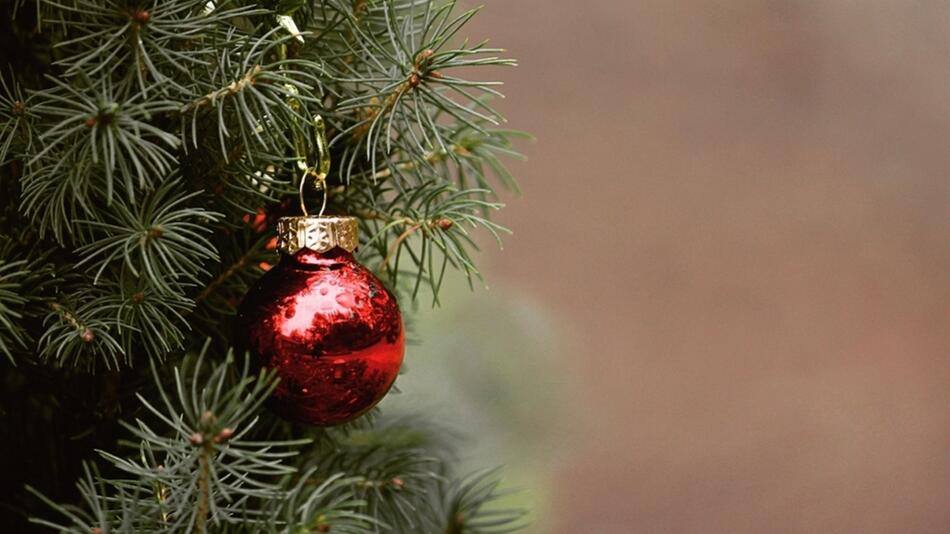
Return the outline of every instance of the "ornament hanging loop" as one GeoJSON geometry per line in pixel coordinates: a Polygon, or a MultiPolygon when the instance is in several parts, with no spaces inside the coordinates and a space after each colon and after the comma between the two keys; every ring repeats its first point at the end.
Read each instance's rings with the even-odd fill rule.
{"type": "Polygon", "coordinates": [[[327,204],[328,194],[326,179],[330,171],[331,163],[327,140],[325,123],[320,115],[315,115],[313,121],[314,130],[317,148],[319,152],[319,162],[315,165],[310,165],[306,157],[298,159],[298,166],[302,171],[299,189],[299,203],[304,216],[309,216],[304,199],[304,191],[308,179],[313,177],[315,188],[323,192],[323,198],[320,211],[318,216],[323,216],[327,204]]]}

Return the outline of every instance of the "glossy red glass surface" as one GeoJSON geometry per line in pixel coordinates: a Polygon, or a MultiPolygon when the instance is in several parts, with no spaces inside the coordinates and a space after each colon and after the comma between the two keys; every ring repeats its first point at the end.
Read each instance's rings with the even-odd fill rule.
{"type": "Polygon", "coordinates": [[[269,402],[270,408],[285,419],[314,425],[325,426],[347,422],[363,414],[379,402],[393,384],[403,359],[405,345],[403,327],[398,304],[393,296],[371,272],[355,261],[351,254],[338,248],[322,254],[304,248],[293,255],[282,254],[279,263],[262,276],[247,293],[237,313],[235,345],[239,350],[247,350],[260,366],[277,371],[280,381],[269,402]]]}

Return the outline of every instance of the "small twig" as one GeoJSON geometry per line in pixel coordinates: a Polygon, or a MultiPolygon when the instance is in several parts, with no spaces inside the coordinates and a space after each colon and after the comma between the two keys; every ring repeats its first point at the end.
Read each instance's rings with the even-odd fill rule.
{"type": "Polygon", "coordinates": [[[199,456],[198,500],[195,529],[200,534],[205,534],[207,527],[207,522],[209,510],[210,492],[210,456],[213,450],[213,443],[206,442],[202,444],[199,456]]]}
{"type": "MultiPolygon", "coordinates": [[[[406,229],[394,240],[387,254],[377,267],[378,270],[389,264],[401,244],[407,239],[416,231],[420,229],[424,230],[437,228],[443,230],[447,230],[452,227],[454,223],[451,219],[442,217],[420,221],[406,218],[392,222],[408,225],[406,229]]],[[[377,218],[383,219],[382,215],[377,218]]]]}
{"type": "MultiPolygon", "coordinates": [[[[444,160],[447,154],[446,150],[439,149],[431,151],[424,156],[424,161],[428,164],[436,163],[444,160]]],[[[387,179],[393,175],[393,167],[389,167],[376,172],[373,176],[373,182],[387,179]]],[[[407,161],[394,165],[395,169],[402,171],[413,170],[419,166],[418,161],[407,161]]],[[[465,154],[469,151],[464,147],[457,144],[448,145],[448,150],[457,154],[465,154]]]]}
{"type": "Polygon", "coordinates": [[[49,302],[48,307],[60,315],[63,320],[78,331],[82,340],[86,343],[91,343],[95,338],[94,332],[80,321],[73,313],[64,306],[56,302],[49,302]]]}
{"type": "Polygon", "coordinates": [[[401,234],[396,239],[391,246],[386,256],[379,265],[380,268],[389,264],[390,261],[395,254],[402,242],[406,240],[411,234],[423,226],[423,223],[416,222],[410,226],[401,234]]]}
{"type": "Polygon", "coordinates": [[[205,287],[195,299],[196,303],[204,300],[209,297],[216,287],[222,284],[222,283],[248,264],[250,257],[256,252],[255,248],[251,248],[246,252],[225,271],[220,274],[205,287]]]}
{"type": "Polygon", "coordinates": [[[411,90],[419,86],[430,72],[426,68],[426,64],[428,60],[435,52],[430,49],[426,49],[419,53],[414,60],[412,70],[403,82],[399,84],[394,92],[389,95],[383,105],[376,108],[370,111],[363,123],[353,130],[352,137],[355,141],[359,141],[368,133],[372,126],[379,117],[391,112],[400,98],[411,90]]]}
{"type": "Polygon", "coordinates": [[[220,98],[236,94],[241,91],[246,87],[255,83],[257,76],[263,71],[262,67],[258,64],[246,72],[244,76],[239,79],[234,81],[227,86],[216,90],[182,107],[181,112],[185,113],[198,108],[212,103],[220,98]]]}
{"type": "Polygon", "coordinates": [[[215,452],[215,443],[219,442],[214,438],[209,438],[205,433],[215,422],[215,416],[210,410],[203,413],[200,420],[200,430],[190,437],[191,444],[199,447],[198,501],[197,505],[195,530],[200,534],[207,532],[207,522],[210,509],[210,480],[211,476],[210,465],[211,459],[215,452]]]}
{"type": "Polygon", "coordinates": [[[351,211],[361,219],[366,220],[391,221],[392,219],[387,215],[376,210],[360,209],[354,209],[351,211]]]}
{"type": "Polygon", "coordinates": [[[82,326],[78,319],[62,305],[56,302],[49,302],[48,307],[53,310],[60,314],[64,321],[78,329],[82,329],[82,326]]]}
{"type": "Polygon", "coordinates": [[[362,123],[357,127],[353,131],[352,137],[354,141],[358,141],[364,138],[374,124],[378,117],[384,115],[392,110],[397,100],[410,89],[409,78],[397,87],[396,91],[389,95],[385,102],[382,106],[372,109],[362,123]]]}

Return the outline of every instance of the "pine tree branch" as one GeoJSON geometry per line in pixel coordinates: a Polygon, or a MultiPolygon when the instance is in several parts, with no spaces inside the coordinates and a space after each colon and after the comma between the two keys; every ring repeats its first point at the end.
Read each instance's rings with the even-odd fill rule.
{"type": "Polygon", "coordinates": [[[353,130],[352,137],[353,141],[358,142],[365,138],[379,119],[392,111],[401,98],[421,84],[426,77],[442,78],[438,72],[427,72],[423,69],[429,59],[434,53],[430,48],[418,53],[412,65],[412,69],[402,82],[388,95],[383,105],[371,108],[368,114],[363,120],[360,125],[353,130]]]}
{"type": "MultiPolygon", "coordinates": [[[[442,161],[451,153],[465,155],[469,151],[462,146],[454,144],[450,144],[446,150],[439,149],[428,152],[423,158],[424,164],[431,165],[442,161]]],[[[393,176],[394,170],[399,171],[412,171],[418,168],[420,164],[416,161],[404,161],[380,170],[373,174],[372,179],[376,182],[387,179],[393,176]]]]}
{"type": "Polygon", "coordinates": [[[211,92],[183,106],[180,111],[182,114],[190,112],[207,105],[212,105],[219,100],[237,94],[249,86],[254,84],[258,75],[262,72],[263,68],[259,63],[250,69],[240,78],[232,82],[228,85],[211,92]]]}
{"type": "Polygon", "coordinates": [[[20,281],[29,273],[22,268],[28,263],[24,260],[10,262],[0,259],[0,328],[0,351],[5,354],[11,363],[16,364],[12,351],[16,346],[22,348],[26,346],[27,335],[16,322],[23,318],[23,307],[29,300],[20,294],[20,281]]]}
{"type": "MultiPolygon", "coordinates": [[[[0,261],[0,350],[38,353],[40,365],[76,366],[96,372],[126,366],[121,377],[137,382],[150,361],[155,386],[139,390],[142,409],[132,412],[115,395],[103,394],[100,410],[134,413],[120,451],[101,450],[108,477],[89,466],[81,473],[77,503],[52,504],[63,519],[35,521],[70,533],[182,531],[325,532],[504,532],[517,527],[516,513],[492,508],[499,495],[495,477],[455,478],[448,454],[424,439],[417,426],[394,432],[369,416],[343,428],[311,433],[275,421],[259,409],[273,387],[267,377],[254,376],[226,356],[228,313],[258,270],[269,235],[227,223],[259,209],[275,215],[295,191],[297,160],[319,156],[310,121],[319,112],[332,129],[333,208],[362,216],[362,262],[377,267],[397,290],[415,299],[422,284],[431,289],[435,303],[448,267],[477,278],[475,227],[497,236],[505,231],[490,219],[498,188],[514,189],[514,182],[500,160],[516,154],[510,144],[519,134],[494,127],[502,121],[486,97],[498,94],[496,82],[464,79],[476,66],[514,64],[495,49],[455,37],[476,11],[454,12],[454,0],[340,0],[279,2],[273,10],[242,3],[172,0],[129,7],[122,0],[38,1],[43,38],[22,41],[52,46],[41,53],[55,64],[36,66],[51,78],[14,76],[0,91],[0,162],[18,163],[0,184],[0,231],[32,249],[0,261]],[[180,350],[201,345],[203,332],[212,332],[216,349],[182,357],[180,350]],[[275,15],[290,16],[306,31],[294,34],[274,22],[275,15]],[[157,366],[165,357],[180,365],[166,372],[157,366]],[[43,276],[31,275],[40,260],[50,266],[43,276]],[[323,436],[313,445],[300,437],[323,436]]],[[[105,447],[117,436],[101,436],[105,447]]]]}
{"type": "Polygon", "coordinates": [[[212,444],[208,442],[201,445],[199,455],[198,490],[198,498],[196,512],[196,532],[202,534],[206,533],[209,510],[210,496],[210,458],[213,453],[212,444]]]}
{"type": "Polygon", "coordinates": [[[377,269],[377,270],[388,265],[402,243],[417,230],[422,227],[422,223],[412,222],[409,220],[399,221],[408,226],[393,242],[387,254],[383,259],[377,269]]]}
{"type": "Polygon", "coordinates": [[[248,250],[243,254],[224,271],[216,277],[199,293],[195,299],[195,303],[200,303],[209,297],[215,290],[215,289],[247,266],[251,260],[259,251],[253,248],[248,250]]]}

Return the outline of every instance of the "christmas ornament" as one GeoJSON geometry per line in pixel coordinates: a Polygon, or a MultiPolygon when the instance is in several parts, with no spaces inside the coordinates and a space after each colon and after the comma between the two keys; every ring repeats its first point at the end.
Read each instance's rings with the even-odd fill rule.
{"type": "Polygon", "coordinates": [[[343,423],[362,415],[382,399],[395,380],[404,355],[404,333],[398,304],[393,296],[370,271],[355,261],[351,253],[357,247],[357,220],[351,217],[286,217],[278,220],[278,247],[282,258],[247,293],[237,313],[237,347],[248,351],[261,367],[275,370],[280,380],[270,402],[271,409],[288,420],[322,426],[343,423]]]}
{"type": "MultiPolygon", "coordinates": [[[[240,350],[246,350],[261,368],[274,369],[280,380],[269,402],[271,409],[286,420],[321,426],[340,424],[359,417],[380,401],[393,384],[403,359],[405,342],[400,310],[395,298],[370,271],[355,261],[352,254],[358,244],[358,221],[350,216],[308,216],[303,201],[303,178],[301,184],[301,207],[305,215],[278,219],[277,248],[280,253],[279,263],[264,274],[247,293],[237,312],[235,345],[240,350]]],[[[307,167],[324,191],[327,165],[324,161],[319,168],[307,167]]]]}

